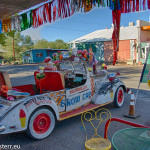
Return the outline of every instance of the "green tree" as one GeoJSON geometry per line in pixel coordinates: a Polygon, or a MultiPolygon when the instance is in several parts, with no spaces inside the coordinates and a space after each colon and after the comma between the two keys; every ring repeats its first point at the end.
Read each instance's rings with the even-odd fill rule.
{"type": "Polygon", "coordinates": [[[1,33],[0,36],[0,45],[5,46],[6,42],[5,43],[6,37],[4,33],[1,33]]]}
{"type": "Polygon", "coordinates": [[[42,40],[38,40],[34,45],[33,48],[36,49],[50,48],[50,44],[47,40],[43,39],[42,40]]]}
{"type": "Polygon", "coordinates": [[[12,60],[13,56],[13,43],[14,41],[14,46],[15,56],[17,59],[21,59],[21,54],[22,52],[33,48],[33,44],[34,44],[32,40],[31,41],[31,37],[27,36],[20,35],[22,34],[20,32],[12,31],[6,34],[5,35],[5,41],[3,45],[1,44],[2,49],[7,50],[8,52],[3,54],[5,60],[12,60]]]}
{"type": "Polygon", "coordinates": [[[68,44],[63,41],[64,40],[58,39],[56,40],[55,41],[56,49],[67,49],[68,48],[68,44]]]}
{"type": "Polygon", "coordinates": [[[43,39],[38,41],[37,41],[33,47],[33,48],[38,49],[50,48],[53,49],[67,49],[68,48],[68,44],[63,41],[64,40],[58,39],[53,42],[48,42],[47,40],[43,39]]]}

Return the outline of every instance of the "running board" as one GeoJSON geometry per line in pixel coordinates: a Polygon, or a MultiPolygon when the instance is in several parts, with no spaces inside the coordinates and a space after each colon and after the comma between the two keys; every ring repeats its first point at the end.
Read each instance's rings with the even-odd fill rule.
{"type": "Polygon", "coordinates": [[[106,103],[102,104],[89,104],[85,106],[79,108],[65,113],[60,115],[58,121],[60,121],[73,117],[81,114],[88,111],[98,108],[113,102],[113,100],[106,103]]]}

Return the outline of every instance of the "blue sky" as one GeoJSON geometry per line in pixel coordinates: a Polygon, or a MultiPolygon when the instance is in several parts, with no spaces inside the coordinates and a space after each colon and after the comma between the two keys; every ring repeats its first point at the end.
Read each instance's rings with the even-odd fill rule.
{"type": "MultiPolygon", "coordinates": [[[[95,8],[89,12],[85,13],[77,13],[72,16],[71,17],[60,20],[58,20],[55,22],[50,24],[50,23],[45,24],[36,29],[31,28],[27,30],[22,32],[23,35],[29,35],[31,36],[33,40],[45,39],[49,41],[54,41],[57,39],[61,39],[65,41],[66,42],[68,42],[85,35],[96,30],[104,29],[107,28],[111,28],[112,20],[112,11],[108,8],[95,8]]],[[[150,11],[150,10],[147,11],[141,12],[140,11],[138,15],[138,12],[132,13],[122,14],[121,19],[121,26],[128,26],[129,22],[134,22],[136,25],[136,20],[140,19],[141,20],[148,21],[149,23],[150,11]]]]}

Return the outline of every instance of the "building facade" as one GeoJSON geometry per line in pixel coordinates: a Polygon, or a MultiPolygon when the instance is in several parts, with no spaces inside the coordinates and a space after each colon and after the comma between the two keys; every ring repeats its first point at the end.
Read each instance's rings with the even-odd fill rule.
{"type": "Polygon", "coordinates": [[[28,50],[22,53],[23,63],[39,63],[44,61],[42,60],[46,59],[44,58],[50,56],[52,58],[53,53],[58,53],[56,52],[60,51],[64,52],[69,50],[66,49],[32,49],[28,50]]]}
{"type": "MultiPolygon", "coordinates": [[[[148,46],[150,42],[150,30],[143,30],[143,27],[146,26],[150,26],[150,23],[141,20],[137,20],[136,25],[132,22],[129,23],[129,26],[125,27],[124,26],[120,27],[120,39],[119,44],[118,61],[121,61],[126,62],[130,60],[133,60],[137,62],[137,63],[140,61],[144,62],[145,60],[146,52],[147,50],[146,49],[148,46]]],[[[110,29],[108,29],[98,30],[91,33],[69,42],[70,48],[77,48],[75,49],[80,50],[87,49],[88,50],[90,46],[91,46],[94,53],[99,62],[113,62],[113,44],[111,36],[112,38],[113,27],[110,29]]]]}

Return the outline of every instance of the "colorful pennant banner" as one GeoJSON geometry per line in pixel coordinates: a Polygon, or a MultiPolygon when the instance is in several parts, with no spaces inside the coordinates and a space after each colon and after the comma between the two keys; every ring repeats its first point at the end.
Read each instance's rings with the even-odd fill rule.
{"type": "Polygon", "coordinates": [[[2,28],[0,32],[2,31],[4,32],[8,32],[12,30],[20,30],[22,31],[27,29],[31,27],[36,28],[48,22],[54,22],[58,19],[62,19],[70,16],[77,12],[86,12],[90,11],[93,7],[108,7],[113,10],[121,10],[121,13],[127,13],[131,12],[140,11],[148,9],[150,9],[150,0],[102,0],[54,0],[51,2],[49,2],[33,10],[31,10],[23,14],[15,16],[5,19],[2,20],[2,28]]]}
{"type": "Polygon", "coordinates": [[[52,1],[47,3],[33,10],[31,10],[27,12],[20,15],[9,17],[11,18],[3,19],[0,23],[0,33],[5,32],[7,32],[15,30],[22,31],[27,29],[31,27],[36,28],[44,24],[50,22],[48,23],[54,22],[58,19],[62,19],[70,16],[77,12],[86,12],[90,11],[93,7],[108,7],[113,10],[112,11],[114,29],[112,37],[114,46],[114,61],[113,63],[114,65],[117,59],[117,53],[119,46],[119,41],[120,21],[121,13],[126,13],[138,11],[142,11],[148,9],[150,9],[150,0],[54,0],[52,1]]]}
{"type": "Polygon", "coordinates": [[[2,31],[5,32],[10,32],[11,30],[11,22],[10,18],[6,18],[8,19],[3,19],[2,22],[2,31]]]}

